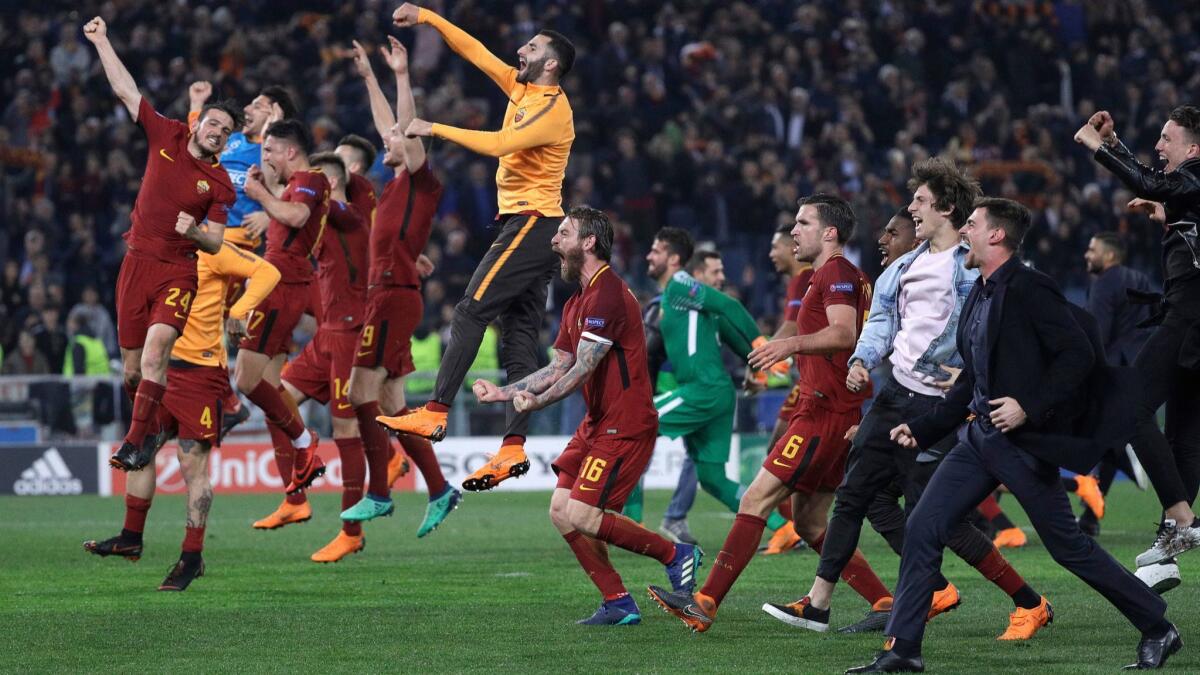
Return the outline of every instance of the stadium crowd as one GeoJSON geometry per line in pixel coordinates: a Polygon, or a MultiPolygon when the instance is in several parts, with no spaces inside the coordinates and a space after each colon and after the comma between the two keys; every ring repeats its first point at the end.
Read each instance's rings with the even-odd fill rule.
{"type": "MultiPolygon", "coordinates": [[[[891,212],[907,201],[908,168],[921,157],[945,152],[981,178],[987,194],[1015,198],[1034,208],[1037,219],[1024,255],[1080,300],[1088,282],[1082,255],[1092,233],[1116,229],[1127,241],[1130,265],[1158,277],[1159,229],[1124,207],[1131,196],[1072,142],[1072,132],[1097,108],[1112,110],[1126,144],[1147,162],[1163,116],[1196,89],[1200,42],[1188,12],[1165,0],[898,2],[761,0],[740,2],[538,1],[519,4],[467,1],[429,4],[507,59],[539,27],[554,28],[574,39],[581,56],[564,84],[574,106],[576,137],[567,177],[565,203],[602,207],[618,223],[613,265],[636,287],[650,295],[643,257],[660,225],[684,226],[723,252],[733,293],[767,326],[775,325],[783,289],[766,263],[767,243],[777,224],[792,220],[797,196],[829,190],[847,197],[864,223],[848,250],[873,278],[879,271],[874,241],[891,212]]],[[[345,51],[353,38],[371,42],[388,33],[393,4],[375,0],[305,2],[306,11],[281,12],[267,0],[180,3],[109,0],[50,11],[43,7],[0,10],[0,92],[7,103],[0,124],[0,261],[0,337],[5,373],[60,372],[76,333],[95,337],[116,357],[113,290],[144,160],[144,138],[112,95],[97,60],[80,33],[81,18],[103,13],[114,29],[114,40],[149,101],[169,117],[185,118],[191,81],[210,79],[221,97],[245,103],[265,84],[284,84],[296,97],[322,151],[350,131],[374,138],[367,99],[345,51]]],[[[425,331],[443,331],[492,233],[495,164],[448,142],[434,141],[430,157],[446,189],[428,252],[439,270],[425,286],[425,331]]],[[[414,84],[425,117],[471,128],[495,128],[506,101],[472,66],[453,56],[432,29],[409,32],[414,84]]],[[[552,294],[559,305],[569,291],[552,294]]]]}

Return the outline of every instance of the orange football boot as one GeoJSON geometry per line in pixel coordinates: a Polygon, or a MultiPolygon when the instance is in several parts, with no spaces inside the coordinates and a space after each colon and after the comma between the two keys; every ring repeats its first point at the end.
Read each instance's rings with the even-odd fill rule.
{"type": "Polygon", "coordinates": [[[796,533],[792,522],[788,521],[774,532],[761,555],[771,555],[784,553],[790,551],[801,541],[801,537],[796,533]]]}
{"type": "Polygon", "coordinates": [[[933,596],[931,606],[927,617],[927,621],[931,620],[939,615],[953,610],[957,608],[961,605],[961,597],[957,589],[951,582],[946,587],[935,592],[933,596]]]}
{"type": "Polygon", "coordinates": [[[276,529],[291,524],[305,522],[312,518],[312,509],[308,501],[298,505],[292,505],[285,500],[274,512],[264,518],[257,521],[252,525],[256,529],[276,529]]]}
{"type": "Polygon", "coordinates": [[[500,450],[470,476],[463,481],[462,486],[467,491],[483,491],[492,489],[505,480],[518,477],[527,473],[530,467],[530,463],[522,445],[501,445],[500,450]]]}
{"type": "Polygon", "coordinates": [[[999,531],[994,538],[993,543],[997,548],[1019,548],[1024,546],[1027,542],[1027,537],[1023,531],[1017,527],[1013,527],[999,531]]]}
{"type": "Polygon", "coordinates": [[[365,539],[363,535],[354,536],[348,535],[343,531],[339,531],[336,537],[328,544],[313,554],[310,559],[314,562],[323,563],[337,562],[349,555],[362,551],[365,546],[365,539]]]}
{"type": "Polygon", "coordinates": [[[1052,607],[1043,595],[1038,606],[1032,609],[1016,608],[1010,615],[1009,625],[1005,632],[996,639],[1003,641],[1018,641],[1027,640],[1033,637],[1039,629],[1052,623],[1054,614],[1052,607]]]}
{"type": "Polygon", "coordinates": [[[425,405],[404,415],[394,416],[377,416],[376,421],[394,431],[418,436],[434,442],[439,442],[445,438],[447,431],[447,423],[448,413],[431,411],[425,405]]]}
{"type": "Polygon", "coordinates": [[[699,592],[694,593],[690,598],[685,594],[672,592],[652,585],[649,589],[649,595],[666,612],[680,619],[694,632],[704,632],[710,628],[717,612],[717,605],[711,597],[699,592]]]}
{"type": "Polygon", "coordinates": [[[1099,488],[1098,479],[1092,476],[1082,474],[1075,476],[1077,487],[1076,493],[1097,519],[1103,519],[1105,511],[1105,501],[1104,496],[1099,488]]]}
{"type": "Polygon", "coordinates": [[[387,469],[388,473],[388,483],[389,487],[393,486],[398,479],[406,475],[410,469],[410,463],[408,458],[402,449],[393,447],[393,455],[389,461],[387,469]]]}
{"type": "Polygon", "coordinates": [[[310,443],[304,448],[296,448],[294,458],[294,466],[292,478],[284,491],[289,495],[297,493],[310,486],[318,478],[324,475],[326,468],[325,464],[316,451],[319,445],[319,437],[314,429],[307,429],[310,436],[310,443]]]}

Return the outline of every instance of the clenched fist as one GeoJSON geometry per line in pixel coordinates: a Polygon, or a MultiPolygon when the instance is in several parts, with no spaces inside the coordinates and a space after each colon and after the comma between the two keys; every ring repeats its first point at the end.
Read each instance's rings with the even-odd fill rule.
{"type": "Polygon", "coordinates": [[[180,235],[191,238],[198,231],[196,218],[182,211],[178,213],[175,231],[180,235]]]}
{"type": "Polygon", "coordinates": [[[419,12],[419,7],[411,3],[404,3],[393,12],[393,23],[399,27],[410,27],[417,24],[419,12]]]}
{"type": "Polygon", "coordinates": [[[86,39],[95,44],[97,44],[106,40],[106,24],[103,19],[97,16],[85,24],[82,29],[86,39]]]}

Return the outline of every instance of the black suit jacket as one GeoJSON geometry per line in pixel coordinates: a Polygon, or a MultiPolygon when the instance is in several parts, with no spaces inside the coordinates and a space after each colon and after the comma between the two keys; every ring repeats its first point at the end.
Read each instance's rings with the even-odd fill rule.
{"type": "MultiPolygon", "coordinates": [[[[1027,422],[1008,435],[1012,442],[1040,459],[1081,473],[1090,470],[1121,434],[1132,435],[1132,417],[1127,415],[1098,427],[1102,415],[1120,403],[1108,395],[1116,372],[1103,364],[1102,346],[1094,322],[1084,311],[1068,302],[1052,279],[1015,261],[1006,284],[998,286],[992,299],[988,321],[989,395],[993,398],[1014,397],[1027,414],[1027,422]],[[1092,330],[1085,332],[1075,314],[1079,312],[1092,330]]],[[[969,336],[971,313],[983,290],[982,277],[964,304],[957,334],[957,347],[964,360],[964,370],[947,395],[926,414],[908,423],[921,448],[928,448],[961,425],[968,415],[976,381],[969,336]]]]}

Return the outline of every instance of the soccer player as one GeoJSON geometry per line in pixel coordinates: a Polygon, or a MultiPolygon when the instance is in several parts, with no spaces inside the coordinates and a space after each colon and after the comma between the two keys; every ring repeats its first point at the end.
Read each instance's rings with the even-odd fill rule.
{"type": "MultiPolygon", "coordinates": [[[[209,467],[210,449],[220,445],[224,402],[231,393],[223,334],[227,331],[234,339],[244,333],[250,312],[278,283],[280,275],[274,266],[252,253],[225,242],[215,255],[201,253],[197,263],[197,288],[190,317],[172,352],[168,372],[171,383],[158,410],[156,451],[171,436],[179,438],[178,462],[188,490],[186,532],[179,561],[174,564],[158,590],[182,591],[204,571],[202,555],[206,523],[212,500],[209,467]],[[226,314],[226,301],[230,288],[240,285],[247,280],[245,292],[226,314]]],[[[143,552],[143,529],[156,487],[156,465],[152,462],[127,476],[125,501],[126,511],[124,527],[119,535],[102,541],[85,541],[84,550],[99,556],[117,555],[136,562],[143,552]]]]}
{"type": "MultiPolygon", "coordinates": [[[[691,236],[683,229],[667,227],[659,230],[646,257],[649,264],[648,273],[662,289],[659,329],[678,387],[654,397],[654,404],[659,417],[659,434],[671,438],[684,438],[687,455],[692,461],[701,487],[733,512],[737,512],[742,487],[725,475],[725,464],[729,457],[736,402],[736,391],[722,359],[722,344],[744,359],[756,345],[766,342],[753,318],[738,301],[703,283],[689,273],[706,274],[711,258],[720,263],[719,255],[708,251],[694,252],[691,236]]],[[[766,526],[775,530],[787,521],[773,512],[766,526]]],[[[723,283],[723,274],[712,280],[723,283]]]]}
{"type": "Polygon", "coordinates": [[[1186,104],[1171,111],[1154,148],[1165,165],[1161,171],[1145,166],[1118,140],[1111,115],[1105,111],[1096,112],[1077,132],[1074,139],[1087,147],[1099,164],[1114,174],[1137,197],[1129,206],[1145,208],[1165,227],[1162,241],[1165,284],[1160,322],[1135,359],[1134,366],[1143,376],[1144,387],[1137,400],[1138,429],[1131,443],[1157,492],[1165,514],[1153,545],[1135,559],[1138,567],[1163,562],[1200,545],[1200,522],[1191,506],[1200,488],[1200,414],[1200,346],[1200,239],[1198,235],[1200,184],[1200,108],[1186,104]],[[1155,413],[1165,403],[1167,435],[1158,427],[1155,413]]]}
{"type": "Polygon", "coordinates": [[[270,217],[265,258],[281,271],[280,285],[253,311],[237,355],[235,377],[238,390],[264,411],[272,439],[276,464],[288,495],[278,509],[264,520],[278,521],[280,525],[310,519],[311,507],[299,492],[324,472],[324,463],[315,452],[318,442],[316,432],[305,428],[296,407],[285,400],[286,393],[280,388],[279,377],[291,343],[291,334],[306,309],[313,272],[311,258],[317,254],[325,229],[329,206],[329,183],[322,173],[311,169],[308,157],[312,145],[308,129],[298,120],[283,120],[268,126],[262,148],[262,161],[286,187],[278,198],[263,182],[263,171],[258,167],[250,167],[245,182],[246,195],[260,203],[270,217]]]}
{"type": "MultiPolygon", "coordinates": [[[[280,378],[285,392],[297,406],[310,398],[328,405],[332,420],[333,438],[342,462],[342,509],[355,505],[362,497],[366,468],[364,452],[357,421],[348,397],[350,373],[365,312],[369,237],[366,220],[360,211],[348,205],[346,196],[347,172],[342,160],[335,152],[313,154],[309,159],[310,165],[327,178],[330,187],[328,233],[319,249],[317,279],[321,304],[321,320],[314,336],[298,357],[284,365],[280,378]]],[[[363,549],[365,542],[360,522],[346,521],[335,539],[310,557],[315,562],[336,562],[363,549]]],[[[255,528],[270,529],[287,523],[270,516],[254,524],[255,528]]],[[[289,497],[293,506],[298,501],[307,502],[303,491],[289,497]]],[[[274,439],[280,446],[284,439],[274,439]]]]}
{"type": "MultiPolygon", "coordinates": [[[[404,378],[414,370],[410,340],[424,313],[420,286],[421,280],[433,267],[421,253],[429,239],[433,219],[443,192],[443,187],[431,169],[422,140],[403,136],[404,127],[415,113],[406,52],[398,40],[390,37],[390,48],[380,49],[396,80],[397,98],[395,117],[375,77],[365,50],[356,41],[354,48],[356,68],[366,83],[374,123],[384,142],[384,164],[394,170],[394,177],[385,187],[370,236],[370,271],[367,314],[362,329],[351,374],[350,396],[364,441],[371,476],[365,497],[342,513],[343,520],[365,521],[394,511],[389,489],[398,472],[396,460],[403,460],[403,453],[393,453],[386,431],[376,420],[382,415],[381,404],[391,412],[406,412],[404,378]]],[[[425,480],[430,500],[417,534],[421,538],[434,530],[457,506],[462,494],[446,482],[429,440],[414,434],[400,433],[399,439],[425,480]]]]}
{"type": "Polygon", "coordinates": [[[184,329],[196,289],[196,250],[214,253],[221,248],[224,226],[234,193],[228,177],[217,158],[240,119],[237,109],[221,102],[204,107],[196,133],[190,133],[186,124],[163,117],[141,96],[136,83],[108,41],[105,20],[96,16],[83,27],[84,36],[95,45],[103,70],[114,92],[134,121],[143,128],[148,142],[146,171],[131,216],[131,228],[125,235],[128,251],[122,262],[117,285],[118,333],[124,367],[125,388],[134,403],[132,421],[122,444],[110,460],[112,467],[127,471],[139,470],[152,460],[156,441],[149,432],[166,387],[167,360],[175,342],[184,329]]]}
{"type": "MultiPolygon", "coordinates": [[[[891,264],[877,280],[870,313],[850,360],[846,388],[855,392],[870,383],[869,372],[890,355],[891,370],[854,438],[844,480],[837,490],[818,569],[810,592],[800,601],[786,606],[771,605],[768,613],[791,625],[818,631],[828,630],[833,587],[857,545],[863,519],[879,493],[899,480],[908,512],[915,507],[941,459],[956,441],[951,434],[923,452],[900,447],[888,436],[891,429],[904,420],[934,407],[963,366],[954,338],[961,309],[979,274],[965,265],[968,250],[958,234],[979,193],[979,185],[950,161],[937,158],[915,163],[908,186],[914,195],[908,207],[920,245],[891,264]]],[[[1028,586],[984,534],[963,519],[947,533],[947,546],[1010,596],[1015,604],[1008,627],[998,640],[1027,640],[1052,620],[1053,612],[1047,600],[1028,586]]],[[[958,589],[943,578],[938,579],[931,615],[960,604],[958,589]]],[[[871,629],[882,630],[891,612],[882,609],[867,614],[871,629]]],[[[902,550],[902,534],[898,540],[888,539],[894,549],[902,550]]],[[[855,632],[864,632],[869,628],[861,624],[855,632]]]]}
{"type": "Polygon", "coordinates": [[[602,211],[576,206],[566,215],[550,245],[561,260],[561,278],[581,286],[566,302],[551,364],[504,388],[479,378],[472,387],[480,403],[511,402],[521,412],[540,409],[562,399],[581,387],[588,414],[561,455],[551,464],[559,479],[551,501],[550,518],[604,598],[597,612],[578,623],[589,625],[628,625],[640,623],[640,612],[608,558],[607,543],[664,563],[672,587],[679,592],[691,592],[703,552],[691,544],[674,544],[618,513],[652,457],[658,426],[647,368],[645,341],[638,302],[629,288],[609,265],[613,236],[612,225],[602,211]]]}
{"type": "MultiPolygon", "coordinates": [[[[379,420],[392,429],[437,441],[447,432],[447,413],[476,355],[487,325],[499,319],[501,330],[500,361],[512,383],[536,370],[540,351],[537,338],[544,317],[548,286],[559,262],[548,246],[562,218],[562,184],[574,134],[572,110],[560,83],[574,64],[575,48],[562,34],[549,30],[542,30],[518,50],[519,69],[507,65],[472,37],[432,11],[406,3],[396,10],[392,20],[402,28],[424,22],[435,27],[451,48],[489,76],[510,99],[500,132],[466,130],[413,118],[405,130],[407,136],[437,136],[499,160],[497,179],[499,232],[468,284],[465,297],[456,305],[447,348],[441,359],[434,396],[424,407],[412,413],[379,420]]],[[[529,470],[524,445],[529,415],[506,407],[506,432],[498,453],[462,483],[470,491],[488,490],[529,470]]]]}
{"type": "MultiPolygon", "coordinates": [[[[849,392],[844,385],[848,360],[870,302],[871,288],[860,270],[843,256],[843,247],[855,229],[855,214],[842,198],[820,193],[801,199],[792,232],[796,259],[811,263],[815,271],[798,317],[798,335],[765,343],[751,352],[748,365],[762,370],[798,354],[803,392],[783,437],[773,447],[742,500],[732,528],[703,588],[697,593],[680,593],[650,586],[651,597],[695,631],[706,631],[711,626],[721,601],[755,553],[768,516],[783,501],[792,497],[794,526],[811,548],[820,552],[825,534],[826,516],[836,487],[841,483],[848,445],[844,435],[861,417],[861,406],[870,391],[849,392]]],[[[858,551],[843,576],[875,608],[891,602],[891,595],[858,551]]]]}

